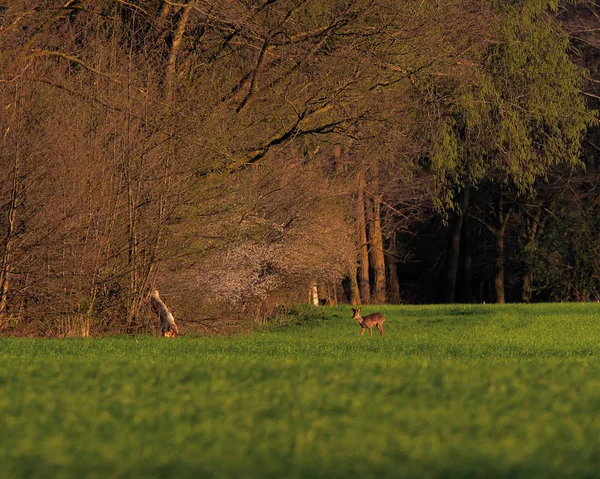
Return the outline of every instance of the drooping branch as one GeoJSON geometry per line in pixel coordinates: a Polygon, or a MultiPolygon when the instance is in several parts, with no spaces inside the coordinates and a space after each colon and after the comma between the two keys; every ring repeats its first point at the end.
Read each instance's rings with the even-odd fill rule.
{"type": "Polygon", "coordinates": [[[117,83],[121,83],[113,76],[107,73],[101,71],[85,62],[79,58],[72,55],[67,54],[63,52],[44,49],[37,49],[33,50],[31,54],[26,57],[29,58],[33,58],[43,56],[54,56],[59,57],[79,65],[90,72],[98,75],[108,79],[117,83]]]}
{"type": "Polygon", "coordinates": [[[57,13],[45,22],[38,30],[34,32],[25,44],[23,49],[29,49],[43,33],[47,31],[55,24],[62,19],[65,18],[75,10],[84,8],[83,7],[88,0],[68,0],[57,12],[57,13]]]}
{"type": "Polygon", "coordinates": [[[172,38],[171,46],[165,70],[165,81],[164,85],[165,89],[165,95],[167,104],[171,105],[173,101],[174,89],[174,81],[176,69],[176,64],[187,25],[191,10],[195,2],[182,6],[182,11],[172,38]]]}

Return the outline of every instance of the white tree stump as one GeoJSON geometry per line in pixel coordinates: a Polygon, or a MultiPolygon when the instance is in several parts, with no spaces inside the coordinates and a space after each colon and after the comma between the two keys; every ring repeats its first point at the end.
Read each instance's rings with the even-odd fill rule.
{"type": "Polygon", "coordinates": [[[151,291],[150,300],[152,308],[159,317],[161,324],[161,336],[168,337],[174,337],[178,336],[178,329],[173,316],[165,304],[161,299],[157,290],[155,289],[151,291]]]}
{"type": "Polygon", "coordinates": [[[310,288],[310,302],[315,306],[319,306],[319,300],[317,284],[316,282],[312,282],[310,288]]]}

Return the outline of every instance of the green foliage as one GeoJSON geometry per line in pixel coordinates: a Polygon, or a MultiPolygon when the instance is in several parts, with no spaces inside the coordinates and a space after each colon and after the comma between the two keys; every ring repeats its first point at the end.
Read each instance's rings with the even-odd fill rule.
{"type": "Polygon", "coordinates": [[[572,204],[566,204],[556,212],[556,218],[542,232],[532,251],[534,284],[538,297],[546,298],[557,301],[579,301],[600,300],[600,245],[598,241],[598,232],[600,228],[600,217],[597,210],[588,201],[584,201],[579,208],[574,208],[572,204]]]}
{"type": "Polygon", "coordinates": [[[498,105],[499,133],[498,143],[505,155],[511,174],[518,186],[529,187],[538,176],[544,176],[550,167],[559,164],[574,166],[579,164],[579,152],[582,135],[593,119],[593,114],[586,109],[583,97],[580,93],[583,77],[581,70],[572,63],[568,55],[569,45],[567,36],[561,29],[559,24],[532,2],[527,2],[523,5],[507,7],[500,25],[501,43],[492,49],[487,59],[487,66],[500,97],[498,105]]]}
{"type": "Polygon", "coordinates": [[[455,101],[448,105],[448,113],[437,133],[432,150],[432,163],[441,185],[450,185],[467,181],[476,184],[485,177],[493,175],[503,182],[512,182],[522,192],[532,189],[537,178],[545,178],[556,164],[572,167],[580,164],[579,157],[582,136],[594,118],[595,113],[587,109],[581,91],[584,72],[569,59],[569,40],[557,21],[548,13],[548,9],[556,7],[556,2],[520,1],[498,3],[497,40],[491,43],[480,60],[480,70],[464,82],[455,86],[455,101]]]}
{"type": "Polygon", "coordinates": [[[0,469],[4,478],[90,477],[176,477],[542,477],[592,476],[600,465],[595,446],[600,429],[597,413],[600,367],[596,333],[600,325],[600,311],[596,304],[547,304],[527,306],[472,306],[384,307],[387,335],[362,338],[348,308],[321,308],[316,319],[304,309],[299,313],[317,327],[288,328],[236,337],[182,338],[173,341],[149,337],[119,337],[94,340],[37,340],[1,339],[0,402],[0,469]]]}

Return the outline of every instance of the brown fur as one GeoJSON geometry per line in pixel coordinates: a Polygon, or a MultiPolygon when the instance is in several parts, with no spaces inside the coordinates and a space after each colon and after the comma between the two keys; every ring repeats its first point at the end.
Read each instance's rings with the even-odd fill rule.
{"type": "Polygon", "coordinates": [[[361,319],[360,312],[360,308],[356,309],[352,308],[353,312],[353,318],[351,319],[356,319],[359,324],[361,328],[360,336],[362,336],[368,327],[371,337],[372,335],[372,329],[375,325],[379,331],[382,337],[384,333],[383,324],[385,320],[384,315],[378,312],[368,315],[361,319]]]}

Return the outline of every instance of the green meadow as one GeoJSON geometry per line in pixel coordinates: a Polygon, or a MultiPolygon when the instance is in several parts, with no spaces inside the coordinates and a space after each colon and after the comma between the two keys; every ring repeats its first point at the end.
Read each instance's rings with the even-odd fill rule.
{"type": "Polygon", "coordinates": [[[363,307],[362,315],[378,310],[386,315],[386,336],[359,336],[360,328],[351,318],[350,308],[298,308],[249,334],[236,336],[186,337],[171,340],[155,337],[121,337],[64,340],[0,338],[0,478],[219,478],[518,477],[600,477],[600,304],[405,306],[363,307]]]}

